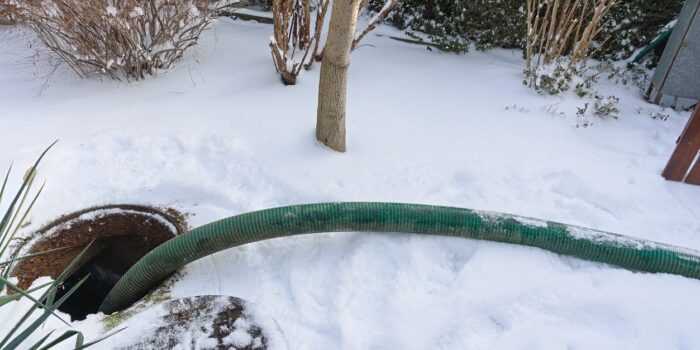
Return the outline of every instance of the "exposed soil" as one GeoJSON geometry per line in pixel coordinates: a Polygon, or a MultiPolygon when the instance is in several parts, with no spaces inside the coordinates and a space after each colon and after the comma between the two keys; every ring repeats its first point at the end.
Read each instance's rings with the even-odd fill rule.
{"type": "Polygon", "coordinates": [[[137,261],[154,248],[187,229],[186,221],[183,215],[172,209],[163,210],[151,207],[135,205],[107,205],[83,210],[63,216],[40,229],[32,237],[29,249],[23,249],[23,254],[31,254],[58,248],[68,248],[60,251],[19,261],[11,275],[18,277],[18,286],[27,289],[35,279],[42,276],[56,278],[81,251],[93,241],[64,283],[65,291],[89,273],[88,281],[59,309],[68,313],[75,319],[83,319],[87,314],[95,312],[106,294],[124,273],[137,261]]]}

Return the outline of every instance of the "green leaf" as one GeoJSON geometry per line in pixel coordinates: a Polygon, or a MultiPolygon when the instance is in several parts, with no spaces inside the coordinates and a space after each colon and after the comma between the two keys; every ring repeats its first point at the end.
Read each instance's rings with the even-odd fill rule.
{"type": "MultiPolygon", "coordinates": [[[[5,214],[0,222],[0,230],[4,231],[5,227],[10,219],[11,215],[14,211],[17,202],[33,178],[37,168],[39,164],[48,151],[59,141],[55,140],[50,146],[45,149],[30,169],[31,173],[30,176],[26,176],[20,188],[12,201],[5,214]]],[[[0,241],[4,241],[4,239],[0,240],[0,241]]]]}
{"type": "Polygon", "coordinates": [[[61,247],[59,248],[55,248],[40,252],[24,255],[15,259],[6,261],[0,262],[0,267],[12,264],[13,262],[31,258],[43,255],[50,254],[61,251],[66,250],[71,248],[67,247],[61,247]]]}
{"type": "Polygon", "coordinates": [[[55,310],[59,307],[86,281],[89,276],[86,276],[77,283],[53,305],[50,307],[45,309],[44,313],[9,343],[7,346],[10,349],[14,349],[27,339],[31,334],[35,333],[40,326],[45,322],[47,318],[53,314],[55,310]]]}
{"type": "MultiPolygon", "coordinates": [[[[11,340],[12,336],[19,328],[31,315],[35,311],[37,307],[42,306],[45,310],[44,314],[40,318],[41,322],[35,327],[32,326],[35,322],[20,335],[27,333],[24,336],[25,339],[43,323],[49,315],[53,314],[66,324],[66,322],[55,314],[55,310],[84,282],[87,276],[66,293],[59,301],[54,304],[54,299],[58,289],[63,282],[68,276],[71,270],[90,247],[94,241],[86,246],[71,262],[66,268],[51,284],[47,290],[34,304],[5,337],[0,343],[0,350],[10,340],[12,345],[20,336],[11,340]]],[[[5,279],[0,278],[0,282],[11,283],[5,279]]],[[[22,338],[19,342],[24,341],[22,338]]]]}
{"type": "Polygon", "coordinates": [[[125,327],[103,336],[97,339],[86,344],[79,346],[75,346],[77,347],[73,350],[81,350],[96,344],[126,329],[126,327],[125,327]]]}
{"type": "Polygon", "coordinates": [[[53,334],[54,330],[52,330],[46,335],[32,346],[29,350],[36,350],[42,344],[53,334]]]}
{"type": "Polygon", "coordinates": [[[8,233],[10,229],[13,232],[9,235],[9,239],[5,243],[5,244],[0,251],[0,256],[2,256],[6,249],[9,245],[10,241],[16,234],[19,229],[25,221],[30,211],[34,205],[39,196],[43,190],[45,183],[44,183],[37,192],[32,200],[30,204],[20,219],[15,226],[13,231],[12,227],[19,212],[22,207],[29,192],[27,191],[23,197],[13,218],[10,223],[8,227],[8,233]]]}
{"type": "Polygon", "coordinates": [[[9,347],[5,348],[4,345],[9,341],[10,341],[12,336],[21,326],[33,313],[38,307],[38,304],[34,303],[30,309],[29,309],[19,321],[17,321],[11,330],[0,342],[0,349],[14,349],[9,347]]]}
{"type": "MultiPolygon", "coordinates": [[[[20,295],[25,297],[31,300],[36,306],[48,309],[49,307],[41,302],[30,295],[30,291],[25,291],[8,281],[1,277],[0,276],[0,280],[4,280],[8,287],[16,291],[20,295]]],[[[43,285],[44,286],[35,287],[33,290],[39,289],[48,285],[53,285],[53,281],[48,283],[43,285]]],[[[54,313],[57,318],[67,325],[70,325],[65,321],[61,317],[54,313]]]]}
{"type": "Polygon", "coordinates": [[[21,298],[21,294],[13,294],[9,295],[6,295],[0,296],[0,307],[10,302],[18,300],[21,298]]]}
{"type": "Polygon", "coordinates": [[[1,201],[6,187],[7,181],[8,183],[9,176],[11,172],[12,168],[12,163],[9,167],[3,182],[2,187],[0,190],[0,201],[1,201]]]}
{"type": "Polygon", "coordinates": [[[74,330],[68,330],[39,350],[45,350],[49,349],[74,336],[76,336],[76,346],[73,348],[77,348],[83,344],[84,340],[82,333],[74,330]]]}
{"type": "MultiPolygon", "coordinates": [[[[24,295],[18,291],[17,293],[13,294],[0,296],[0,307],[10,302],[18,300],[24,295]]],[[[49,282],[42,285],[38,286],[26,291],[23,291],[27,294],[29,294],[37,290],[45,287],[51,284],[53,282],[49,282]]]]}
{"type": "Polygon", "coordinates": [[[93,240],[85,246],[79,254],[75,257],[56,279],[56,281],[60,281],[61,284],[69,275],[85,253],[86,253],[96,240],[93,240]]]}

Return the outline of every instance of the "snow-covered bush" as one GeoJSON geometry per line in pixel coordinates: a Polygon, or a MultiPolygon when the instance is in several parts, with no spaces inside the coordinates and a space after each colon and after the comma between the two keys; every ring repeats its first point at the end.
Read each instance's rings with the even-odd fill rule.
{"type": "Polygon", "coordinates": [[[525,73],[527,86],[535,88],[539,92],[547,92],[551,94],[556,94],[569,88],[569,83],[574,75],[582,78],[587,69],[588,60],[593,52],[591,48],[593,43],[597,41],[597,36],[600,32],[600,25],[606,21],[608,12],[616,5],[617,0],[601,0],[589,5],[587,1],[566,1],[562,3],[557,0],[527,0],[527,10],[528,16],[527,25],[528,31],[525,50],[526,66],[525,73]]]}
{"type": "Polygon", "coordinates": [[[646,59],[638,64],[632,64],[621,67],[619,66],[611,67],[607,79],[613,82],[625,85],[631,84],[643,92],[648,88],[649,81],[653,71],[643,68],[650,64],[651,59],[646,59]]]}
{"type": "Polygon", "coordinates": [[[668,23],[677,18],[685,0],[667,0],[661,1],[639,0],[625,0],[618,2],[608,15],[609,20],[602,24],[600,37],[606,41],[604,45],[596,54],[595,58],[618,60],[631,57],[635,50],[653,40],[668,23]]]}
{"type": "MultiPolygon", "coordinates": [[[[399,4],[388,17],[389,21],[401,28],[408,29],[408,34],[420,40],[422,37],[413,32],[425,33],[430,41],[439,46],[442,50],[462,53],[468,51],[471,43],[481,50],[493,47],[520,48],[524,47],[525,37],[525,1],[521,0],[399,0],[399,4]]],[[[376,0],[370,0],[370,6],[374,9],[381,8],[382,1],[376,0]]]]}
{"type": "MultiPolygon", "coordinates": [[[[479,51],[492,47],[517,48],[525,49],[526,25],[526,0],[399,0],[399,4],[388,17],[391,22],[400,28],[408,30],[409,35],[425,37],[430,41],[439,45],[444,51],[466,52],[472,43],[479,51]]],[[[592,43],[594,57],[601,59],[622,59],[630,57],[635,49],[652,40],[666,24],[678,16],[684,0],[651,1],[647,0],[624,0],[611,8],[606,21],[600,24],[599,42],[592,43]],[[605,43],[604,47],[599,47],[599,43],[605,43]]],[[[381,6],[381,1],[370,0],[370,4],[376,9],[381,6]]]]}
{"type": "Polygon", "coordinates": [[[33,4],[27,3],[20,5],[22,21],[28,25],[45,45],[63,59],[75,72],[84,77],[96,74],[105,74],[114,79],[139,79],[155,74],[157,69],[169,68],[186,50],[196,44],[200,34],[211,20],[207,6],[196,0],[41,0],[33,4]]]}
{"type": "MultiPolygon", "coordinates": [[[[529,75],[523,82],[526,86],[527,84],[541,94],[553,95],[557,95],[562,92],[570,90],[572,78],[572,72],[564,68],[565,65],[558,63],[545,66],[537,67],[535,71],[531,74],[532,80],[529,75]]],[[[578,94],[578,84],[577,87],[577,94],[578,94]]]]}
{"type": "Polygon", "coordinates": [[[604,97],[596,94],[595,98],[594,109],[593,113],[597,116],[603,118],[614,118],[616,119],[619,112],[618,104],[619,102],[619,98],[615,96],[604,97]]]}

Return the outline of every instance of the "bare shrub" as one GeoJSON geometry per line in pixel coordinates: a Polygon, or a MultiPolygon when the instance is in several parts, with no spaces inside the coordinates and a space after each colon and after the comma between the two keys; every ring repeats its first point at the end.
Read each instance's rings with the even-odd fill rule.
{"type": "Polygon", "coordinates": [[[273,0],[272,4],[273,24],[274,35],[270,41],[269,45],[272,51],[273,60],[276,70],[280,73],[282,81],[286,85],[295,85],[296,79],[311,48],[310,22],[311,16],[311,0],[273,0]],[[303,52],[303,56],[299,62],[293,59],[298,52],[303,52]]]}
{"type": "MultiPolygon", "coordinates": [[[[274,35],[269,44],[271,48],[274,65],[284,84],[289,85],[294,85],[302,67],[310,69],[314,62],[321,61],[323,55],[322,36],[324,21],[330,5],[330,0],[272,0],[272,8],[274,35]],[[311,35],[311,17],[315,18],[314,22],[313,35],[311,35]]],[[[399,0],[387,0],[381,10],[372,17],[368,24],[354,39],[352,45],[353,50],[358,47],[359,42],[372,30],[378,26],[381,22],[397,4],[399,0]]],[[[364,0],[359,3],[359,7],[363,8],[368,4],[368,0],[364,0]]]]}
{"type": "Polygon", "coordinates": [[[311,58],[307,64],[305,65],[305,69],[309,70],[314,62],[320,62],[322,58],[322,52],[319,52],[320,42],[326,14],[328,13],[329,6],[330,4],[330,0],[319,0],[316,9],[316,17],[314,27],[314,47],[312,53],[311,58]]]}
{"type": "Polygon", "coordinates": [[[141,79],[148,75],[154,75],[157,69],[168,69],[189,48],[196,44],[201,33],[211,21],[210,13],[207,6],[203,6],[201,1],[191,0],[42,0],[32,4],[20,5],[22,20],[34,31],[45,45],[59,56],[80,76],[87,77],[96,74],[105,74],[114,79],[141,79]]]}
{"type": "MultiPolygon", "coordinates": [[[[591,48],[604,23],[603,19],[617,0],[527,0],[527,12],[528,16],[527,25],[526,50],[526,75],[529,79],[528,86],[537,88],[543,76],[547,75],[551,78],[556,78],[549,72],[556,71],[561,71],[563,77],[569,80],[572,74],[578,74],[592,54],[591,48]],[[568,55],[567,63],[562,64],[564,55],[568,55]]],[[[598,47],[603,45],[599,43],[598,47]]]]}
{"type": "Polygon", "coordinates": [[[14,1],[6,0],[0,0],[0,25],[9,25],[17,23],[17,6],[14,1]]]}

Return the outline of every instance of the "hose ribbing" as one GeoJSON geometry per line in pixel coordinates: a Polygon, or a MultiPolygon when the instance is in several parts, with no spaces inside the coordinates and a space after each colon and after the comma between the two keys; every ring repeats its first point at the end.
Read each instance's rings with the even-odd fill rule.
{"type": "Polygon", "coordinates": [[[579,227],[503,214],[478,211],[460,208],[412,204],[359,202],[355,203],[327,203],[296,205],[269,209],[237,215],[199,227],[168,241],[150,252],[129,269],[112,289],[100,307],[100,311],[107,314],[126,308],[141,298],[179,268],[193,261],[228,248],[272,238],[311,233],[360,231],[365,232],[394,232],[444,235],[532,246],[561,254],[614,265],[632,270],[676,274],[700,280],[700,252],[693,251],[664,244],[579,227]]]}

